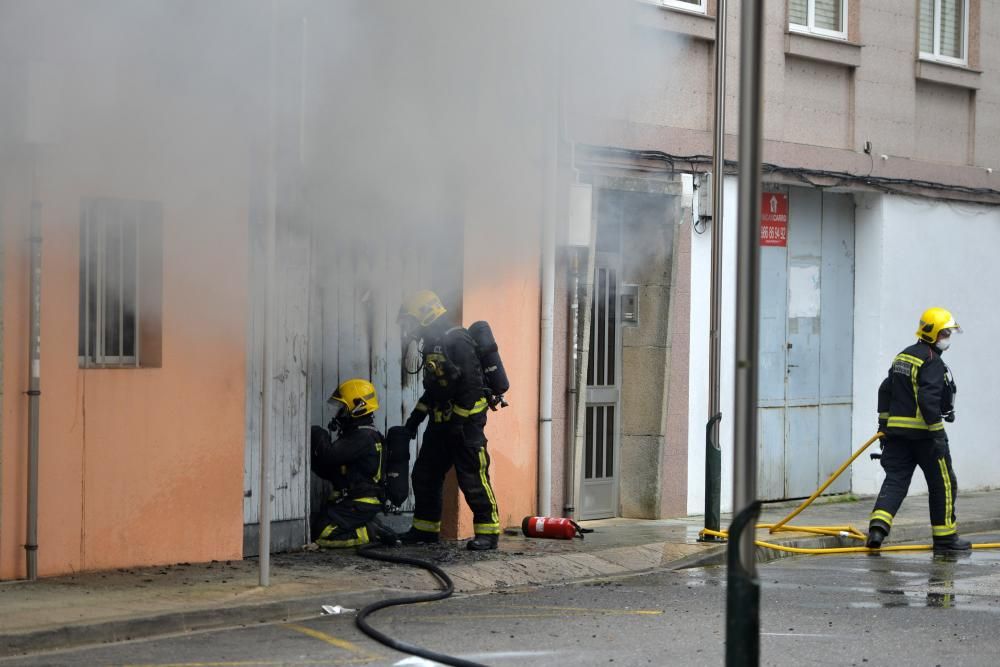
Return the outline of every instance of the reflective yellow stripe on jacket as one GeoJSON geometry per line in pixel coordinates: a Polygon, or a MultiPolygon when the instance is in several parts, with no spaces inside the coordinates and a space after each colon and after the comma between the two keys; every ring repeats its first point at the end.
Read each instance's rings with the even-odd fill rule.
{"type": "Polygon", "coordinates": [[[453,407],[453,413],[461,417],[467,418],[472,415],[477,414],[484,411],[488,405],[485,398],[479,398],[471,409],[466,410],[457,405],[453,407]]]}

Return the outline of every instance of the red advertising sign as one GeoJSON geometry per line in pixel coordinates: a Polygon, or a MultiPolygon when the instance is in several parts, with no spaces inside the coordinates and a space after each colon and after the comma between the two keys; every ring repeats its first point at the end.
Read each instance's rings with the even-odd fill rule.
{"type": "Polygon", "coordinates": [[[760,246],[770,246],[785,247],[787,243],[788,201],[787,194],[767,192],[762,192],[760,239],[760,246]]]}

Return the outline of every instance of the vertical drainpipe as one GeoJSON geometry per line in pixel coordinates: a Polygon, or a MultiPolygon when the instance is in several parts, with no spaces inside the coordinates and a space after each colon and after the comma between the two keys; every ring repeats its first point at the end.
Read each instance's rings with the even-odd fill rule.
{"type": "Polygon", "coordinates": [[[40,220],[41,204],[38,198],[37,169],[37,155],[34,159],[32,179],[32,197],[30,215],[30,271],[29,324],[29,373],[28,402],[29,427],[28,450],[27,520],[25,550],[26,554],[27,580],[37,580],[37,558],[39,435],[40,369],[40,312],[41,290],[41,231],[40,220]]]}
{"type": "MultiPolygon", "coordinates": [[[[551,472],[553,360],[554,336],[555,259],[555,228],[557,216],[558,182],[559,112],[558,76],[550,84],[554,92],[546,135],[548,145],[545,154],[545,175],[546,191],[544,199],[542,241],[540,364],[538,472],[538,513],[544,516],[550,514],[552,485],[551,472]]],[[[554,61],[551,66],[553,73],[558,72],[554,61]]]]}

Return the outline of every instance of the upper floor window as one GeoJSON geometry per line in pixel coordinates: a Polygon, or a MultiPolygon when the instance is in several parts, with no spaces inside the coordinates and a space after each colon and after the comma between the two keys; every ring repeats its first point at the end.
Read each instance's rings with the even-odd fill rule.
{"type": "Polygon", "coordinates": [[[707,13],[707,0],[661,0],[665,6],[701,13],[707,13]]]}
{"type": "Polygon", "coordinates": [[[789,30],[796,32],[801,32],[842,39],[847,39],[847,0],[789,0],[789,30]]]}
{"type": "Polygon", "coordinates": [[[919,27],[919,49],[921,58],[965,65],[968,61],[968,0],[920,0],[919,27]]]}

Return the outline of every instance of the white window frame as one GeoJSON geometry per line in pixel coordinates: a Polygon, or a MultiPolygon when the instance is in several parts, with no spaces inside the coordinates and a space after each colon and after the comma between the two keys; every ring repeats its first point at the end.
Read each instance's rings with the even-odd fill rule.
{"type": "MultiPolygon", "coordinates": [[[[919,59],[963,66],[968,66],[969,38],[969,16],[970,4],[969,0],[961,0],[963,4],[962,51],[962,58],[957,58],[940,54],[941,22],[941,0],[933,0],[933,36],[932,40],[934,52],[919,51],[919,59]]],[[[919,24],[918,27],[918,50],[920,49],[919,38],[919,24]]],[[[920,17],[918,12],[918,23],[920,17]]]]}
{"type": "Polygon", "coordinates": [[[707,4],[708,0],[698,0],[695,2],[686,2],[682,0],[661,0],[664,7],[700,14],[707,14],[707,4]]]}
{"type": "Polygon", "coordinates": [[[833,31],[815,26],[815,0],[806,0],[807,6],[807,25],[796,24],[789,21],[789,31],[797,33],[822,36],[835,39],[844,40],[848,40],[848,22],[849,0],[839,0],[841,3],[841,31],[833,31]]]}

